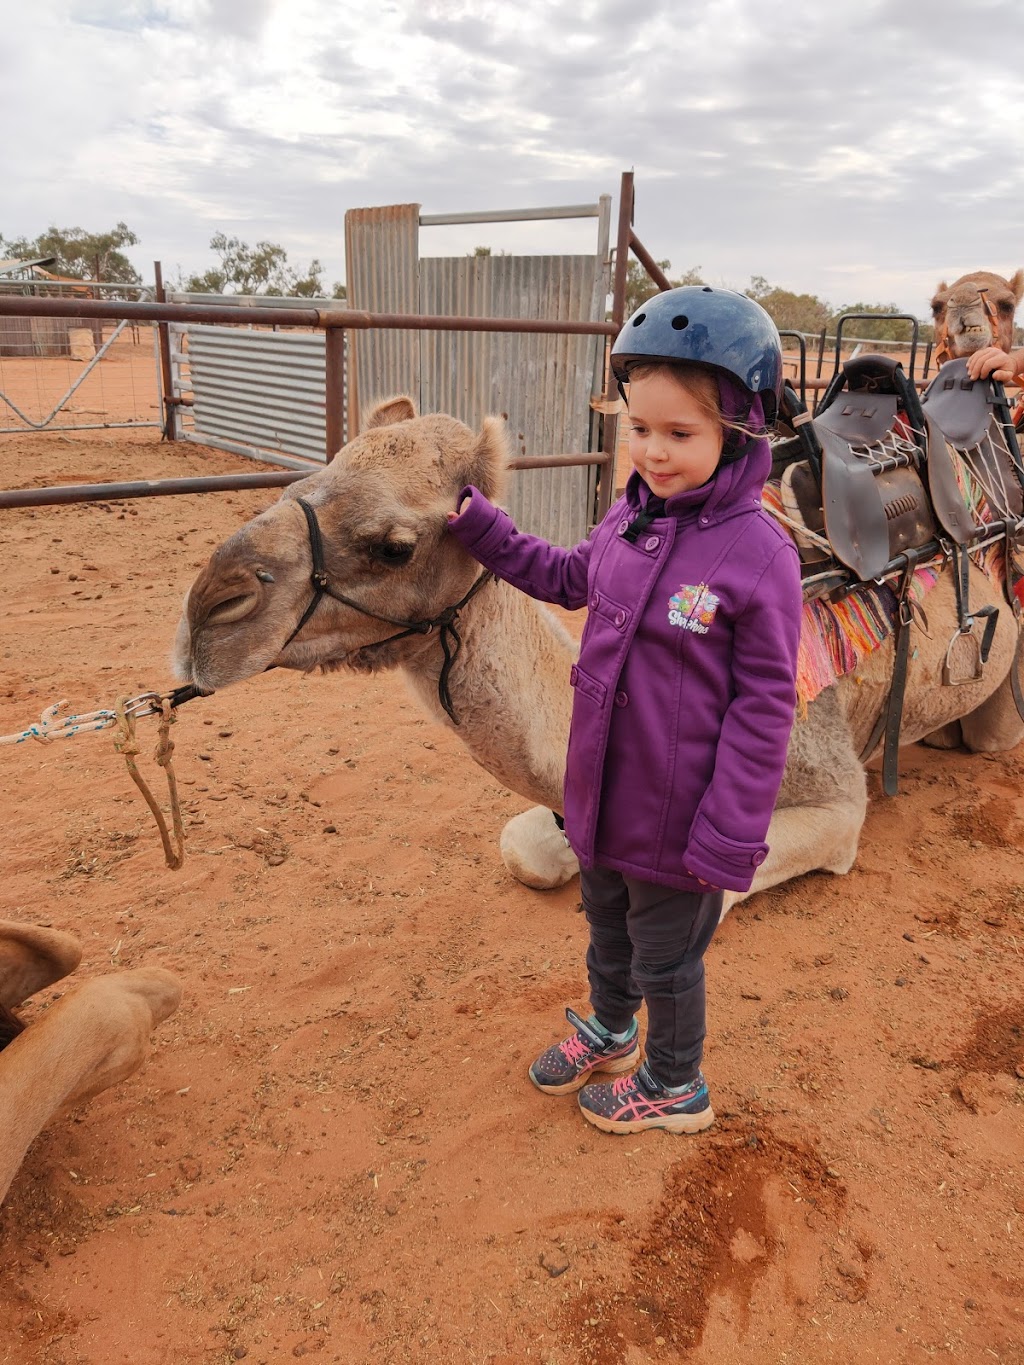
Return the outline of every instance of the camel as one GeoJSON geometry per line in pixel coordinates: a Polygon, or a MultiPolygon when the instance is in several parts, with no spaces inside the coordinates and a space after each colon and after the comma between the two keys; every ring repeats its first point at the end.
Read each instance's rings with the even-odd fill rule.
{"type": "MultiPolygon", "coordinates": [[[[579,869],[550,813],[559,809],[571,705],[569,675],[576,644],[552,612],[496,579],[480,579],[479,567],[446,532],[446,519],[463,485],[472,482],[493,499],[500,499],[507,453],[502,422],[488,417],[478,434],[447,415],[417,416],[411,400],[399,397],[376,407],[365,430],[321,471],[290,486],[276,502],[220,545],[188,590],[175,644],[174,665],[181,678],[208,692],[239,682],[273,666],[308,671],[402,669],[414,693],[436,721],[452,728],[481,767],[535,806],[510,819],[500,836],[503,860],[516,878],[537,889],[562,885],[579,869]],[[471,593],[458,618],[462,645],[448,670],[437,634],[396,634],[394,627],[432,620],[471,593]],[[317,599],[311,584],[310,528],[298,497],[310,504],[323,539],[327,595],[317,599]]],[[[771,849],[747,895],[819,868],[841,875],[852,868],[867,807],[867,783],[861,755],[887,702],[894,653],[891,638],[869,655],[857,672],[828,687],[796,719],[782,785],[767,837],[771,849]]],[[[1017,621],[993,583],[971,566],[971,607],[1000,606],[990,654],[980,679],[942,687],[942,666],[958,622],[951,574],[944,570],[927,597],[928,633],[914,629],[901,736],[906,744],[939,732],[938,743],[962,742],[973,751],[1005,751],[1024,736],[1009,684],[1017,641],[1017,621]]],[[[725,908],[743,898],[729,891],[725,908]]]]}
{"type": "Polygon", "coordinates": [[[967,356],[985,347],[994,346],[1007,353],[1012,350],[1015,311],[1024,294],[1024,270],[1018,270],[1009,280],[989,271],[976,271],[965,274],[949,285],[943,281],[938,286],[931,302],[934,325],[934,350],[936,363],[940,365],[950,358],[967,356]]]}
{"type": "Polygon", "coordinates": [[[151,1030],[173,1013],[181,999],[181,986],[171,973],[159,968],[143,968],[92,979],[70,991],[26,1028],[14,1012],[27,998],[73,972],[81,960],[81,947],[72,936],[55,930],[0,920],[0,1199],[2,1203],[30,1144],[55,1113],[81,1104],[135,1072],[146,1058],[151,1030]]]}

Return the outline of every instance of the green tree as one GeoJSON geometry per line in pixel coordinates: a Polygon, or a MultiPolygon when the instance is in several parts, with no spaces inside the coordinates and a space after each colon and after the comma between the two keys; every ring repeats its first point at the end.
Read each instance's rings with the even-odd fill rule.
{"type": "MultiPolygon", "coordinates": [[[[300,274],[289,264],[286,249],[277,243],[261,241],[252,246],[235,237],[218,232],[211,238],[210,247],[220,258],[219,263],[202,273],[179,278],[179,286],[185,291],[203,293],[229,293],[312,298],[325,296],[322,263],[314,257],[304,274],[300,274]]],[[[340,282],[334,282],[332,297],[346,298],[346,286],[340,282]]]]}
{"type": "MultiPolygon", "coordinates": [[[[843,325],[844,338],[854,336],[867,339],[909,343],[912,338],[912,326],[911,322],[889,319],[884,321],[881,315],[878,320],[858,318],[843,325]]],[[[902,312],[897,304],[872,304],[859,302],[849,304],[837,309],[830,323],[830,330],[834,331],[839,318],[846,313],[882,315],[902,312]]],[[[919,339],[926,342],[931,336],[931,326],[919,328],[919,339]]]]}
{"type": "Polygon", "coordinates": [[[780,330],[807,333],[819,333],[831,323],[833,314],[831,305],[814,295],[795,293],[771,284],[762,276],[753,276],[745,292],[768,312],[780,330]]]}
{"type": "Polygon", "coordinates": [[[54,258],[53,273],[87,281],[98,280],[106,282],[133,284],[141,283],[141,278],[121,248],[138,244],[140,238],[120,220],[111,231],[95,233],[79,228],[59,228],[52,226],[33,240],[25,238],[6,239],[0,233],[0,255],[25,259],[54,258]]]}
{"type": "MultiPolygon", "coordinates": [[[[645,267],[637,259],[631,259],[628,264],[626,280],[625,311],[627,317],[636,311],[641,305],[660,291],[660,287],[652,281],[645,267]]],[[[689,269],[679,279],[673,279],[668,275],[672,265],[668,259],[656,262],[659,267],[669,278],[672,287],[704,284],[700,266],[689,269]]]]}

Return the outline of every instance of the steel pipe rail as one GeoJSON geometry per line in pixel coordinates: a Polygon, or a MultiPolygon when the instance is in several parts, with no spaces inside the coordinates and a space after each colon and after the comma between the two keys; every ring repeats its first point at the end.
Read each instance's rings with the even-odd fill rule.
{"type": "MultiPolygon", "coordinates": [[[[204,476],[161,480],[98,484],[67,485],[8,490],[0,490],[0,509],[128,500],[136,498],[283,487],[322,471],[325,466],[311,463],[309,469],[236,475],[204,476]]],[[[518,470],[610,464],[608,457],[598,452],[593,454],[567,454],[544,457],[523,457],[509,460],[507,468],[518,470]]]]}
{"type": "Polygon", "coordinates": [[[399,314],[378,314],[349,309],[285,308],[250,307],[243,310],[224,306],[101,300],[45,299],[17,296],[0,296],[0,316],[51,316],[124,319],[158,322],[207,322],[307,327],[325,331],[382,329],[391,330],[477,332],[615,336],[618,329],[612,322],[560,321],[527,319],[399,314]]]}

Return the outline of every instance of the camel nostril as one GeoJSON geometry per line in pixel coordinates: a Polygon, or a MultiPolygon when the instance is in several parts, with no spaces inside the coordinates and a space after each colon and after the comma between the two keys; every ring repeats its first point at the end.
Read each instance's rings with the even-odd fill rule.
{"type": "Polygon", "coordinates": [[[205,624],[210,625],[228,624],[237,622],[249,615],[258,603],[258,594],[250,593],[230,598],[216,605],[208,612],[205,624]]]}

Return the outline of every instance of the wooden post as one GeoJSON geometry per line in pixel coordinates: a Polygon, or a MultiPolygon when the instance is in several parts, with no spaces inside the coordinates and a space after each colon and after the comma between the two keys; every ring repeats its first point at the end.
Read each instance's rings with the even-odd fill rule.
{"type": "Polygon", "coordinates": [[[345,334],[343,328],[327,326],[325,330],[325,358],[326,372],[325,393],[326,415],[326,459],[328,463],[332,462],[344,443],[345,417],[345,334]]]}
{"type": "MultiPolygon", "coordinates": [[[[163,391],[161,395],[164,415],[163,428],[163,438],[174,442],[177,438],[178,415],[176,406],[172,401],[173,382],[170,351],[169,328],[166,323],[158,323],[157,327],[160,365],[161,384],[163,391]]],[[[157,303],[166,303],[166,295],[162,278],[162,267],[160,262],[154,262],[155,292],[157,303]]]]}

